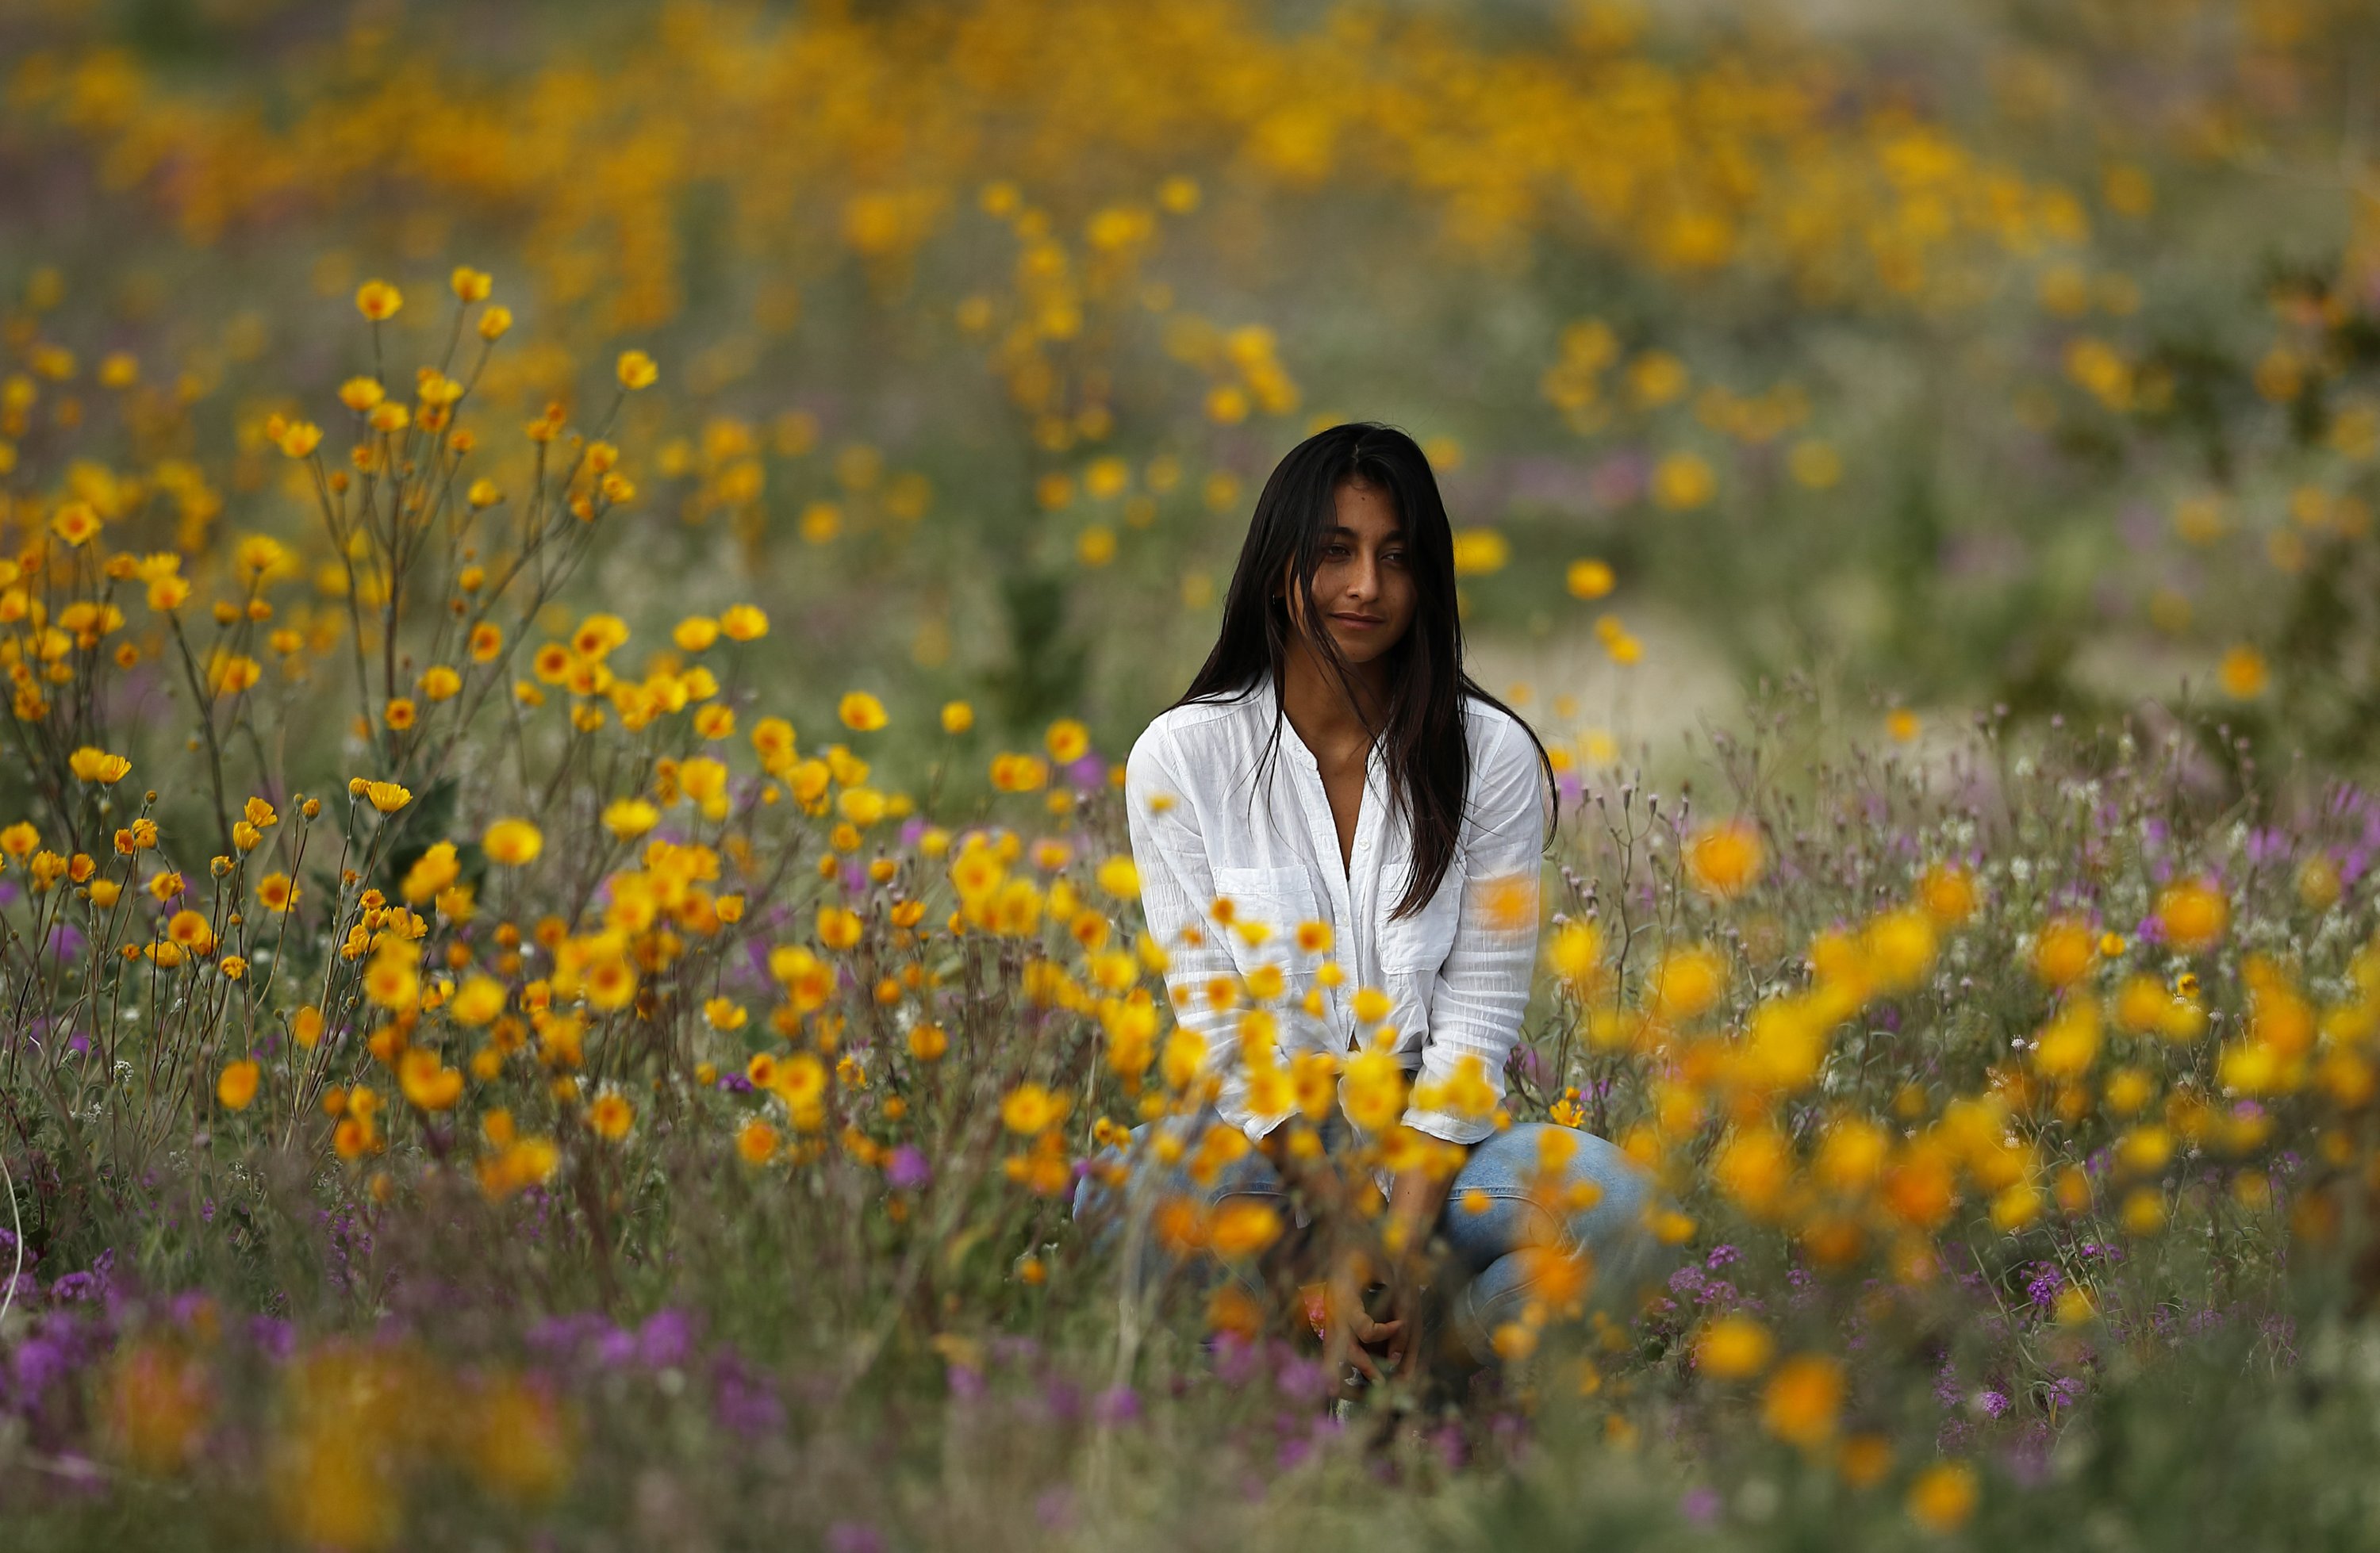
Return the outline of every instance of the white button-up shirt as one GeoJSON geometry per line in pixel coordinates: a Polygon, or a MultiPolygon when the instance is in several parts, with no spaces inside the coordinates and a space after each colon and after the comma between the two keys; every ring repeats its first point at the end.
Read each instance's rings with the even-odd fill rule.
{"type": "MultiPolygon", "coordinates": [[[[1471,778],[1455,855],[1438,892],[1414,916],[1388,919],[1414,870],[1409,826],[1391,807],[1383,750],[1372,748],[1349,863],[1342,871],[1338,832],[1317,760],[1284,716],[1278,747],[1258,782],[1258,761],[1273,726],[1277,696],[1266,679],[1236,701],[1177,706],[1160,715],[1132,746],[1124,782],[1131,842],[1148,928],[1171,959],[1165,977],[1178,1025],[1202,1037],[1221,1116],[1258,1138],[1290,1113],[1254,1114],[1237,1047],[1245,1007],[1217,1006],[1209,987],[1271,964],[1282,967],[1286,991],[1276,1005],[1282,1065],[1309,1050],[1343,1054],[1372,1040],[1375,1026],[1358,1027],[1353,1002],[1360,988],[1387,994],[1394,1053],[1420,1086],[1442,1086],[1474,1055],[1498,1100],[1529,995],[1538,934],[1537,893],[1548,801],[1534,742],[1517,719],[1480,700],[1465,703],[1471,778]],[[1258,945],[1212,917],[1218,897],[1231,900],[1234,921],[1265,923],[1274,930],[1258,945]],[[1309,921],[1332,928],[1328,952],[1302,952],[1295,929],[1309,921]],[[1314,973],[1326,957],[1340,966],[1338,985],[1325,989],[1314,973]]],[[[1428,1109],[1415,1100],[1402,1117],[1407,1125],[1449,1141],[1473,1144],[1494,1130],[1490,1117],[1428,1109]]]]}

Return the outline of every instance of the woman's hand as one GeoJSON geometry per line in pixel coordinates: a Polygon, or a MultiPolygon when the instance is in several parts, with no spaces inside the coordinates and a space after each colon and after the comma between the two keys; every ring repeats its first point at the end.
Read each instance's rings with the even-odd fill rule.
{"type": "MultiPolygon", "coordinates": [[[[1381,1232],[1340,1244],[1328,1264],[1321,1292],[1325,1357],[1342,1396],[1353,1396],[1356,1378],[1376,1382],[1403,1370],[1420,1335],[1420,1300],[1428,1269],[1428,1248],[1456,1171],[1442,1168],[1402,1170],[1392,1178],[1386,1216],[1377,1222],[1381,1232]]],[[[1284,1158],[1281,1162],[1319,1206],[1327,1221],[1353,1231],[1359,1219],[1353,1198],[1360,1172],[1346,1172],[1341,1161],[1318,1156],[1303,1161],[1284,1158]]],[[[1433,1138],[1423,1150],[1407,1149],[1407,1158],[1447,1147],[1433,1138]]],[[[1366,1181],[1360,1189],[1368,1196],[1374,1192],[1366,1181]]]]}
{"type": "Polygon", "coordinates": [[[1402,1279],[1390,1279],[1385,1319],[1373,1316],[1365,1296],[1374,1284],[1375,1260],[1360,1250],[1348,1250],[1335,1258],[1325,1290],[1325,1362],[1342,1399],[1356,1394],[1356,1377],[1377,1384],[1385,1377],[1381,1361],[1387,1359],[1387,1372],[1394,1372],[1402,1359],[1409,1323],[1398,1290],[1402,1279]]]}
{"type": "Polygon", "coordinates": [[[1394,1332],[1381,1351],[1390,1368],[1401,1371],[1419,1335],[1418,1304],[1429,1263],[1429,1246],[1456,1172],[1415,1169],[1398,1171],[1392,1179],[1383,1238],[1389,1264],[1381,1276],[1388,1288],[1388,1308],[1396,1317],[1394,1332]]]}

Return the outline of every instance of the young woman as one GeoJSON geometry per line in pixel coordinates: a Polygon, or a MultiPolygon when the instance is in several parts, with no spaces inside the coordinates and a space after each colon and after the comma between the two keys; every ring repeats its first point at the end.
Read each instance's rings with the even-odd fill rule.
{"type": "Polygon", "coordinates": [[[1258,1146],[1218,1171],[1167,1168],[1094,1171],[1076,1202],[1087,1213],[1119,1177],[1221,1206],[1228,1197],[1316,1200],[1313,1147],[1290,1148],[1282,1074],[1311,1050],[1347,1056],[1370,1048],[1382,1025],[1414,1097],[1394,1124],[1438,1143],[1366,1134],[1337,1109],[1319,1132],[1327,1151],[1366,1143],[1388,1160],[1462,1152],[1460,1170],[1380,1170],[1387,1226],[1368,1256],[1331,1253],[1327,1322],[1333,1361],[1373,1379],[1419,1350],[1420,1293],[1437,1269],[1437,1302],[1461,1351],[1486,1365],[1547,1292],[1562,1304],[1587,1266],[1606,1295],[1641,1279],[1655,1258],[1643,1220],[1649,1183],[1604,1139],[1543,1123],[1498,1126],[1496,1111],[1530,989],[1538,933],[1537,879],[1556,795],[1549,758],[1525,722],[1464,673],[1449,520],[1427,457],[1402,431],[1362,422],[1316,433],[1284,457],[1261,493],[1226,598],[1220,638],[1184,697],[1153,722],[1130,751],[1124,795],[1148,929],[1171,957],[1166,977],[1179,1025],[1201,1037],[1217,1093],[1207,1115],[1166,1123],[1190,1147],[1218,1117],[1258,1146]],[[1284,976],[1274,1049],[1255,1054],[1269,1083],[1255,1083],[1240,1037],[1245,1007],[1217,1005],[1210,986],[1269,965],[1284,976]],[[1386,1016],[1358,1021],[1360,989],[1387,995],[1386,1016]],[[1261,937],[1216,920],[1218,898],[1229,900],[1231,923],[1270,926],[1261,937]]]}

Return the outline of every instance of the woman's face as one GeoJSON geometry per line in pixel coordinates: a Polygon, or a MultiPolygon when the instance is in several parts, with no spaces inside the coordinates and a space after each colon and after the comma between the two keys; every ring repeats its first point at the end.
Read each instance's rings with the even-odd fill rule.
{"type": "MultiPolygon", "coordinates": [[[[1382,657],[1401,640],[1411,625],[1416,606],[1416,591],[1409,563],[1409,549],[1389,493],[1378,486],[1349,479],[1339,484],[1334,496],[1335,507],[1313,583],[1313,595],[1321,613],[1321,623],[1350,664],[1360,665],[1382,657]]],[[[1293,621],[1310,637],[1313,633],[1293,581],[1285,588],[1293,621]]]]}

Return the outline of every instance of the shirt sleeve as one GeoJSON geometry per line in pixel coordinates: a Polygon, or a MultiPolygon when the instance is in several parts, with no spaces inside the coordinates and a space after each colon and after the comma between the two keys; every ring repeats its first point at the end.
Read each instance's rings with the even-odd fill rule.
{"type": "Polygon", "coordinates": [[[1477,1057],[1491,1104],[1483,1112],[1409,1105],[1402,1121],[1418,1131],[1453,1143],[1474,1144],[1497,1130],[1492,1114],[1504,1098],[1504,1068],[1516,1043],[1530,994],[1538,937],[1541,856],[1547,827],[1546,793],[1533,744],[1520,725],[1509,719],[1501,722],[1502,735],[1478,765],[1454,860],[1463,874],[1456,932],[1431,989],[1416,1089],[1444,1093],[1468,1057],[1477,1057]]]}
{"type": "Polygon", "coordinates": [[[1164,979],[1175,1024],[1204,1041],[1204,1069],[1220,1081],[1215,1105],[1225,1122],[1257,1137],[1270,1129],[1249,1115],[1245,1102],[1245,1078],[1238,1061],[1237,1009],[1215,1006],[1207,994],[1213,979],[1233,977],[1237,967],[1208,913],[1216,895],[1210,863],[1196,810],[1170,740],[1163,729],[1153,729],[1136,743],[1127,758],[1125,793],[1129,836],[1148,930],[1169,959],[1164,979]]]}

